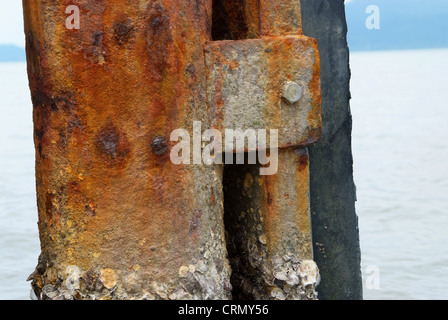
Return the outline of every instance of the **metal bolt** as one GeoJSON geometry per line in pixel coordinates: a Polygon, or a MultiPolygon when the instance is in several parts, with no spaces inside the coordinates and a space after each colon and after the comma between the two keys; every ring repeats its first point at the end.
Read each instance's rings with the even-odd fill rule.
{"type": "Polygon", "coordinates": [[[293,104],[299,101],[303,93],[303,89],[297,83],[292,81],[289,81],[284,84],[283,91],[283,95],[282,93],[283,98],[289,102],[289,103],[293,104]]]}
{"type": "Polygon", "coordinates": [[[162,155],[167,153],[168,149],[168,144],[165,138],[163,137],[157,137],[153,140],[152,145],[153,151],[158,155],[162,155]]]}

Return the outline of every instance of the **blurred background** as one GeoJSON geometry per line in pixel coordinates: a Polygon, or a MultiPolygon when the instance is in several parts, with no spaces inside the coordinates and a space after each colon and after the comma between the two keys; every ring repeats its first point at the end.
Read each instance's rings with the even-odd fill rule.
{"type": "MultiPolygon", "coordinates": [[[[448,0],[351,0],[345,1],[349,32],[348,41],[351,52],[350,62],[352,73],[351,89],[352,95],[354,172],[357,189],[357,212],[359,217],[365,299],[448,299],[448,235],[448,0]]],[[[21,1],[0,1],[0,148],[0,299],[29,299],[30,285],[25,280],[34,269],[40,252],[37,225],[37,213],[35,192],[32,108],[26,72],[21,1]]]]}

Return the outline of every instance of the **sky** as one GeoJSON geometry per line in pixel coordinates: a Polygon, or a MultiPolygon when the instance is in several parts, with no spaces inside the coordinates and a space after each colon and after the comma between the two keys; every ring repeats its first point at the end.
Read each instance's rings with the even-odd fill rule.
{"type": "Polygon", "coordinates": [[[25,47],[25,38],[23,28],[22,0],[0,0],[0,44],[13,44],[21,47],[25,47]]]}
{"type": "MultiPolygon", "coordinates": [[[[437,47],[448,47],[448,0],[345,0],[349,33],[350,46],[352,50],[375,50],[380,49],[384,50],[437,47]],[[365,26],[366,14],[366,7],[371,4],[378,5],[381,10],[381,30],[367,30],[365,26]]],[[[24,48],[25,44],[25,39],[23,27],[22,0],[0,0],[0,45],[11,44],[24,48]]]]}
{"type": "Polygon", "coordinates": [[[448,48],[448,0],[351,0],[348,4],[346,0],[346,12],[348,27],[348,40],[351,51],[394,50],[444,48],[448,48]],[[372,16],[378,24],[376,28],[372,28],[372,16]],[[375,8],[376,14],[373,13],[371,5],[375,8]]]}

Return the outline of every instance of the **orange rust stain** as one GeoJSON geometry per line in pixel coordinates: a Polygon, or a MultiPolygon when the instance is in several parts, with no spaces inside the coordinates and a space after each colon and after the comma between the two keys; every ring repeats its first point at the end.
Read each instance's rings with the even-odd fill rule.
{"type": "Polygon", "coordinates": [[[299,172],[301,172],[308,168],[309,162],[309,157],[307,153],[301,153],[299,156],[299,163],[298,168],[299,172]]]}
{"type": "MultiPolygon", "coordinates": [[[[301,233],[308,236],[311,240],[307,243],[308,247],[307,251],[310,256],[307,258],[312,258],[311,239],[311,223],[310,218],[309,183],[309,165],[306,165],[301,171],[297,169],[295,178],[298,182],[296,186],[296,194],[299,199],[296,218],[296,224],[301,233]]],[[[308,152],[304,149],[303,151],[308,158],[308,152]]]]}
{"type": "Polygon", "coordinates": [[[267,0],[259,0],[260,4],[260,22],[261,26],[260,28],[262,36],[267,36],[290,35],[288,34],[298,35],[302,34],[300,0],[279,0],[275,1],[267,0]]]}
{"type": "Polygon", "coordinates": [[[268,251],[273,252],[278,244],[280,240],[276,231],[278,224],[278,217],[279,209],[277,199],[275,198],[276,192],[275,188],[276,188],[277,179],[276,175],[272,176],[263,176],[262,178],[265,196],[266,198],[266,206],[262,209],[263,215],[264,213],[263,222],[264,228],[267,239],[268,251]]]}
{"type": "Polygon", "coordinates": [[[268,252],[275,253],[280,249],[285,238],[285,232],[290,232],[294,230],[300,234],[304,239],[309,238],[308,242],[297,244],[303,247],[297,248],[298,252],[307,256],[307,258],[311,258],[311,231],[310,216],[309,193],[309,168],[308,163],[309,157],[306,149],[297,149],[292,148],[279,150],[279,171],[277,175],[269,176],[264,176],[261,178],[263,182],[260,186],[266,200],[266,205],[261,207],[263,214],[263,225],[268,241],[268,252]],[[288,226],[294,226],[293,229],[284,229],[288,226]],[[289,181],[286,186],[285,181],[289,181]]]}
{"type": "Polygon", "coordinates": [[[320,64],[320,56],[319,54],[317,40],[311,38],[313,48],[315,53],[314,55],[313,76],[309,86],[312,97],[313,98],[312,103],[313,108],[309,115],[308,121],[313,124],[314,129],[312,133],[315,135],[316,141],[321,138],[322,130],[321,100],[321,95],[320,64]],[[316,121],[319,123],[316,125],[316,121]]]}
{"type": "MultiPolygon", "coordinates": [[[[279,52],[279,42],[271,42],[266,45],[265,52],[268,51],[269,53],[268,57],[273,57],[268,60],[266,64],[267,66],[268,74],[273,76],[270,80],[271,86],[267,88],[267,97],[266,106],[274,106],[278,105],[281,98],[279,93],[276,89],[276,84],[281,83],[285,80],[280,78],[284,75],[278,72],[280,67],[279,65],[278,58],[280,57],[279,52]]],[[[270,120],[277,130],[281,121],[281,113],[279,112],[272,114],[272,108],[267,107],[264,111],[264,117],[270,120]]]]}
{"type": "Polygon", "coordinates": [[[211,202],[212,206],[214,206],[216,202],[214,191],[213,185],[211,188],[211,202]]]}

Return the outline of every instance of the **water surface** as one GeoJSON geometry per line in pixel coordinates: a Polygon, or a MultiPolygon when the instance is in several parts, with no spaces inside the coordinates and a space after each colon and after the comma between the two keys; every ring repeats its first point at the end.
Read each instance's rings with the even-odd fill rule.
{"type": "Polygon", "coordinates": [[[26,72],[26,63],[20,62],[18,63],[0,63],[0,299],[29,299],[30,285],[26,280],[37,264],[37,259],[40,252],[37,225],[37,214],[35,190],[33,129],[32,122],[32,108],[26,72]]]}
{"type": "Polygon", "coordinates": [[[359,216],[363,271],[367,280],[366,268],[372,264],[380,269],[380,290],[365,290],[365,299],[448,299],[448,192],[448,49],[406,51],[357,53],[351,54],[352,84],[353,144],[355,179],[358,197],[357,210],[359,216]]]}

